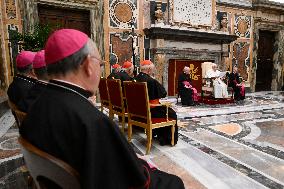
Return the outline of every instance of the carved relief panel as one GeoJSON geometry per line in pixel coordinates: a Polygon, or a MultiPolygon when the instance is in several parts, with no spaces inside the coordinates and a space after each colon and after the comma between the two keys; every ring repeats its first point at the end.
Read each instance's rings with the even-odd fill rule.
{"type": "Polygon", "coordinates": [[[212,15],[213,9],[212,11],[213,1],[211,0],[171,0],[172,9],[173,13],[173,22],[180,22],[189,23],[192,25],[197,25],[195,26],[201,25],[208,26],[212,25],[212,15]]]}

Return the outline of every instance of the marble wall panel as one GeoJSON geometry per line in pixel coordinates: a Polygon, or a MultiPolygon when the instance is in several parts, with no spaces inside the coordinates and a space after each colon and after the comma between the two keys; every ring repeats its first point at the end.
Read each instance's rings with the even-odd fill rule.
{"type": "Polygon", "coordinates": [[[137,0],[109,0],[109,12],[110,24],[109,22],[110,27],[123,29],[127,29],[131,28],[131,22],[134,21],[135,28],[137,29],[138,21],[137,22],[138,16],[138,9],[137,0]]]}
{"type": "Polygon", "coordinates": [[[233,66],[237,66],[240,74],[244,81],[247,81],[248,79],[248,74],[250,63],[250,43],[248,42],[238,42],[234,44],[233,49],[233,66]]]}
{"type": "Polygon", "coordinates": [[[234,31],[235,35],[236,35],[242,38],[250,38],[251,36],[251,16],[235,15],[234,26],[234,31]]]}
{"type": "MultiPolygon", "coordinates": [[[[0,7],[1,12],[0,10],[0,87],[1,89],[5,88],[6,83],[6,79],[5,75],[6,75],[5,71],[6,69],[6,65],[4,60],[5,58],[4,53],[5,55],[4,50],[4,34],[2,22],[2,16],[3,16],[1,8],[0,7]]],[[[1,0],[0,0],[0,4],[2,7],[2,3],[1,0]]]]}
{"type": "Polygon", "coordinates": [[[11,38],[12,32],[13,30],[20,31],[21,31],[22,28],[20,11],[18,6],[19,2],[18,0],[2,0],[1,3],[1,20],[0,18],[1,24],[1,33],[1,55],[3,62],[2,61],[1,78],[1,86],[0,86],[2,89],[6,89],[9,84],[12,80],[12,78],[15,72],[15,58],[18,53],[19,49],[17,44],[9,39],[11,38]]]}
{"type": "Polygon", "coordinates": [[[110,54],[111,64],[113,64],[117,63],[121,65],[126,61],[131,61],[132,57],[132,53],[131,53],[130,49],[132,49],[132,39],[129,37],[125,39],[121,38],[120,34],[110,34],[110,54]]]}
{"type": "Polygon", "coordinates": [[[150,28],[151,24],[151,16],[150,12],[151,14],[150,7],[150,2],[152,1],[146,1],[148,0],[144,1],[143,11],[144,27],[146,28],[150,28]]]}

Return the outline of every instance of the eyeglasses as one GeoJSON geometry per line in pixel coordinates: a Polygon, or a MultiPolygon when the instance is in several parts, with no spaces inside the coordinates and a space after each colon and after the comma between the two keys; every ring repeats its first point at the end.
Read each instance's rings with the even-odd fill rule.
{"type": "Polygon", "coordinates": [[[93,58],[99,61],[100,67],[103,67],[104,65],[104,63],[105,61],[98,58],[94,56],[90,56],[90,58],[93,58]]]}

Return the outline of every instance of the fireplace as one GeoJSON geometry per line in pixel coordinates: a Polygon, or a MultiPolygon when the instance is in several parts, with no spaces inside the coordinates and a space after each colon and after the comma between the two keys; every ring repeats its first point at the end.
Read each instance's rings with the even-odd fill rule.
{"type": "MultiPolygon", "coordinates": [[[[156,77],[164,86],[168,91],[169,96],[176,95],[176,84],[178,76],[182,69],[185,65],[189,66],[193,65],[198,66],[198,64],[201,73],[201,62],[214,62],[219,65],[220,69],[224,70],[225,68],[224,58],[228,56],[228,45],[233,41],[237,39],[237,36],[228,34],[220,31],[215,32],[213,31],[206,31],[205,29],[199,30],[192,28],[177,28],[164,25],[159,27],[156,26],[144,29],[145,34],[150,40],[150,55],[157,68],[157,73],[156,77]]],[[[197,86],[199,93],[201,90],[201,84],[197,86]]]]}

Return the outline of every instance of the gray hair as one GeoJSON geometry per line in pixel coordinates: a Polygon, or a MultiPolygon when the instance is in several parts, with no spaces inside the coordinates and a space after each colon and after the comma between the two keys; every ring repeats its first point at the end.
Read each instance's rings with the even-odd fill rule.
{"type": "Polygon", "coordinates": [[[189,70],[191,69],[187,66],[185,66],[183,70],[184,71],[189,70]]]}
{"type": "Polygon", "coordinates": [[[34,68],[34,72],[36,76],[38,79],[48,81],[48,78],[47,69],[44,65],[44,67],[38,68],[34,68]]]}
{"type": "Polygon", "coordinates": [[[126,68],[122,68],[123,71],[127,72],[132,69],[134,69],[134,65],[130,66],[132,67],[126,68]]]}
{"type": "Polygon", "coordinates": [[[49,75],[55,75],[60,74],[65,75],[69,72],[77,70],[80,64],[84,63],[83,62],[90,53],[92,48],[91,47],[92,42],[89,38],[89,40],[80,50],[69,56],[55,63],[51,64],[47,66],[47,71],[49,75]]]}
{"type": "Polygon", "coordinates": [[[119,68],[112,68],[113,70],[113,72],[117,73],[121,71],[121,67],[117,67],[119,68]]]}
{"type": "Polygon", "coordinates": [[[17,72],[21,74],[25,74],[23,75],[31,73],[33,68],[32,64],[26,66],[24,67],[20,67],[22,68],[17,67],[17,72]]]}
{"type": "Polygon", "coordinates": [[[150,69],[154,69],[155,65],[152,63],[153,64],[145,65],[141,65],[140,67],[140,71],[144,71],[150,69]]]}

